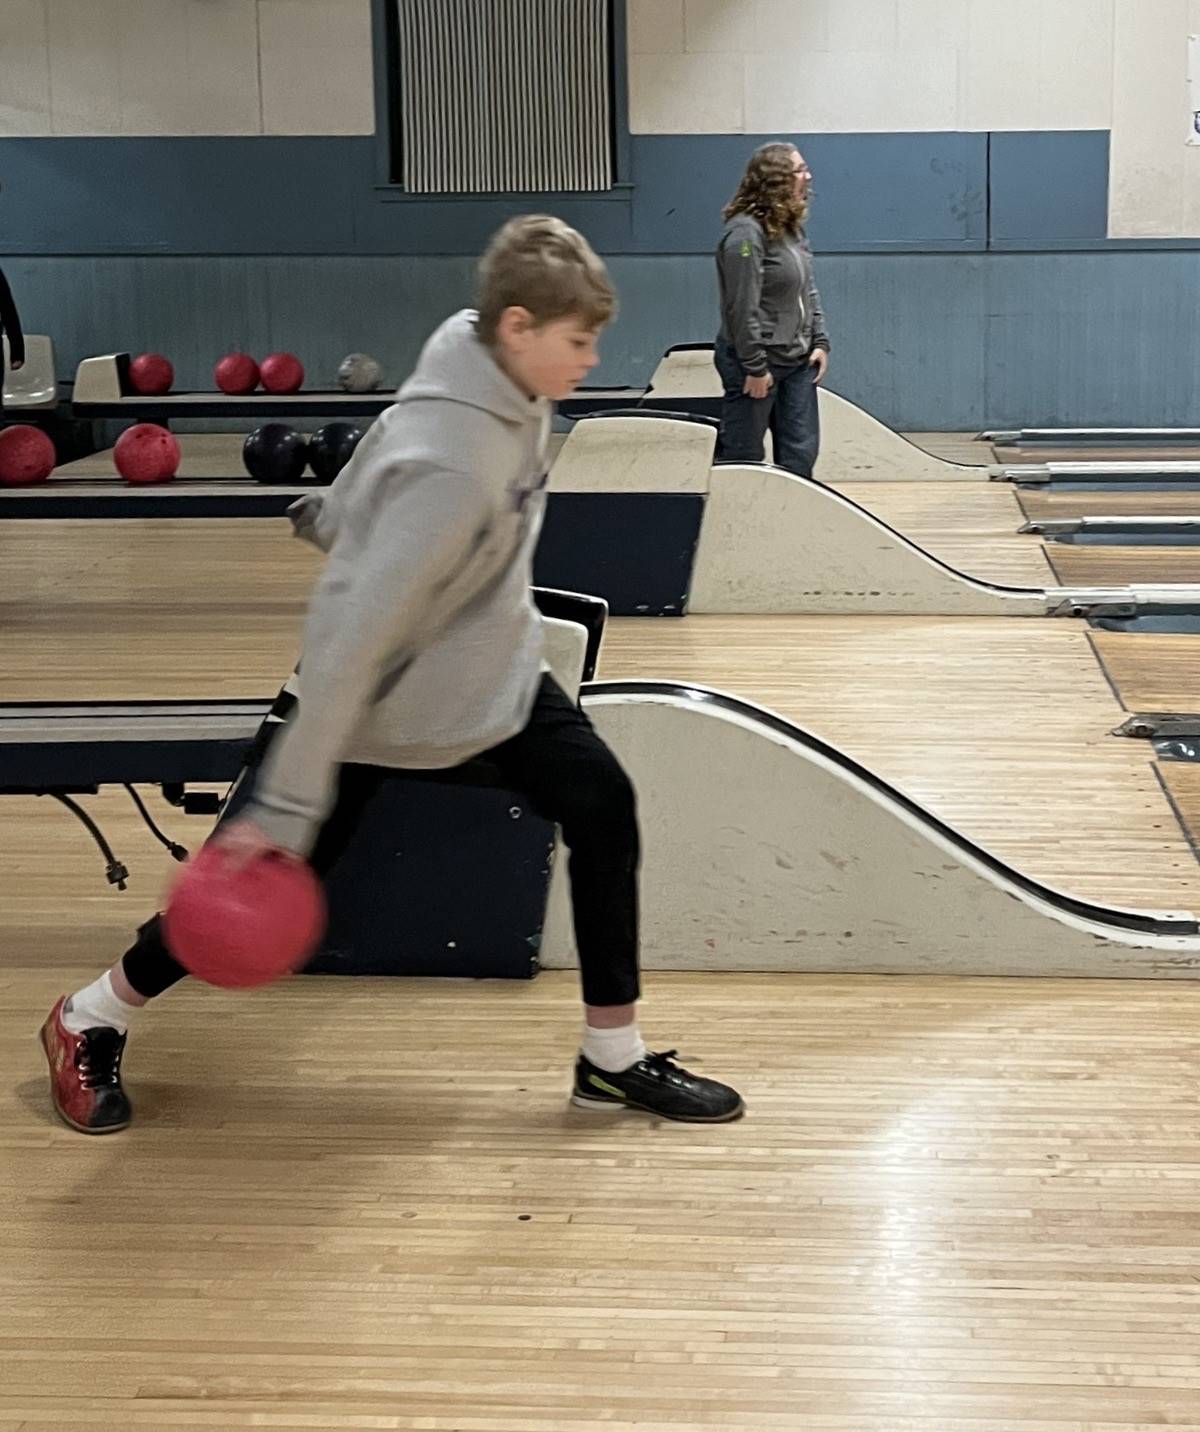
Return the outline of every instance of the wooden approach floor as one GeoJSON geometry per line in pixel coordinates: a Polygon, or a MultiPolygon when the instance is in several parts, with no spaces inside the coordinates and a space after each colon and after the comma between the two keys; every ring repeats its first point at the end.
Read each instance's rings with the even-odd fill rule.
{"type": "MultiPolygon", "coordinates": [[[[96,976],[155,902],[169,865],[120,792],[89,802],[134,874],[125,896],[109,890],[84,830],[46,801],[8,799],[0,812],[0,1432],[374,1429],[474,1432],[1140,1432],[1164,1426],[1200,1431],[1200,1358],[1196,1341],[1197,1071],[1200,983],[657,975],[647,980],[643,1025],[652,1042],[743,1088],[750,1114],[739,1124],[708,1129],[570,1112],[565,1098],[579,1021],[575,976],[557,972],[526,983],[302,979],[240,997],[185,983],[141,1018],[125,1066],[139,1121],[123,1135],[88,1141],[52,1119],[34,1032],[54,997],[96,976]]],[[[612,624],[603,674],[675,677],[729,688],[805,722],[1035,871],[1104,900],[1200,909],[1200,871],[1168,813],[1144,746],[1106,737],[1122,714],[1079,624],[1022,620],[695,618],[612,624]]],[[[0,643],[7,699],[269,694],[292,660],[313,556],[271,522],[176,524],[8,524],[0,583],[0,643]]],[[[186,843],[205,825],[155,803],[164,827],[186,843]]]]}
{"type": "Polygon", "coordinates": [[[0,1182],[7,1210],[0,1233],[0,1429],[417,1429],[440,1432],[1122,1432],[1200,1427],[1200,1361],[1195,1342],[1196,1048],[1200,987],[1126,982],[658,976],[648,982],[645,1029],[744,1089],[750,1114],[737,1125],[707,1129],[571,1113],[564,1100],[578,1017],[573,976],[564,972],[526,984],[298,980],[248,997],[183,986],[142,1019],[126,1065],[141,1121],[127,1133],[90,1142],[52,1122],[32,1034],[53,996],[95,972],[6,947],[0,970],[0,1182]]]}

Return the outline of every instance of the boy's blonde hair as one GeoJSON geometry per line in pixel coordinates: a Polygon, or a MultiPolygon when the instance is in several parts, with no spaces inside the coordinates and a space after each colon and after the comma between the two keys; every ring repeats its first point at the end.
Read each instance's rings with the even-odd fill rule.
{"type": "Polygon", "coordinates": [[[554,216],[528,215],[511,219],[494,235],[479,265],[480,284],[478,331],[483,342],[494,344],[500,316],[509,306],[525,307],[538,325],[567,317],[577,317],[587,329],[597,330],[612,317],[616,307],[616,295],[604,264],[581,234],[554,216]]]}

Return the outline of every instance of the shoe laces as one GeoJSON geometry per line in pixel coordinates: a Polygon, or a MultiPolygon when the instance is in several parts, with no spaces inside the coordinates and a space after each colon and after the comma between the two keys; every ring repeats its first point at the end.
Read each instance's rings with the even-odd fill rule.
{"type": "Polygon", "coordinates": [[[87,1032],[76,1053],[75,1062],[81,1084],[89,1090],[105,1087],[119,1087],[119,1072],[126,1037],[113,1028],[101,1028],[87,1032]]]}
{"type": "Polygon", "coordinates": [[[673,1049],[659,1053],[652,1053],[648,1052],[643,1061],[648,1070],[658,1075],[664,1076],[673,1075],[679,1076],[685,1073],[677,1064],[673,1063],[678,1051],[673,1049]]]}

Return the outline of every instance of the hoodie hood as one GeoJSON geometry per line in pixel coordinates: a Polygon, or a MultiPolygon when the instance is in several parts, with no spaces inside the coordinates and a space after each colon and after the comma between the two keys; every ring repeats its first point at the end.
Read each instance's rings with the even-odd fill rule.
{"type": "Polygon", "coordinates": [[[396,403],[442,399],[475,407],[505,422],[523,424],[542,419],[550,410],[549,399],[530,399],[501,368],[489,349],[478,337],[476,310],[464,309],[445,321],[425,344],[414,372],[397,392],[396,403]]]}

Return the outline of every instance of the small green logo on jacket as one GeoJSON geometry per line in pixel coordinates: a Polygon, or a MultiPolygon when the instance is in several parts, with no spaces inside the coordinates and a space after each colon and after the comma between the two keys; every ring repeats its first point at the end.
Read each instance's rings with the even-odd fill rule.
{"type": "Polygon", "coordinates": [[[741,258],[749,258],[752,256],[752,246],[749,239],[743,239],[739,250],[741,258]]]}

